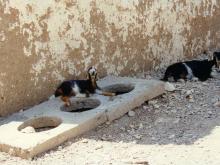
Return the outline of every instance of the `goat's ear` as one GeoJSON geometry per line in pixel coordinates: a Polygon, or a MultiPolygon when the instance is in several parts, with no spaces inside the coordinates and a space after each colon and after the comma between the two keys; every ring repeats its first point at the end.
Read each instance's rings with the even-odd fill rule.
{"type": "Polygon", "coordinates": [[[55,97],[57,97],[63,94],[63,92],[61,88],[58,88],[55,92],[55,97]]]}

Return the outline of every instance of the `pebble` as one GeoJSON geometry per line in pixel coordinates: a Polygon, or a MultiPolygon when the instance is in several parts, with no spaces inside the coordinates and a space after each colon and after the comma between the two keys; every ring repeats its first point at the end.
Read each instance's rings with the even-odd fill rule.
{"type": "Polygon", "coordinates": [[[139,140],[143,137],[140,135],[134,135],[135,138],[139,140]]]}
{"type": "Polygon", "coordinates": [[[143,124],[141,122],[139,125],[139,129],[142,129],[143,128],[143,124]]]}
{"type": "Polygon", "coordinates": [[[168,137],[169,139],[173,139],[175,136],[175,134],[173,134],[168,137]]]}
{"type": "Polygon", "coordinates": [[[129,117],[134,117],[135,116],[135,112],[133,111],[129,111],[128,114],[129,117]]]}
{"type": "Polygon", "coordinates": [[[60,146],[59,145],[58,150],[62,150],[63,148],[64,147],[60,146]]]}
{"type": "Polygon", "coordinates": [[[84,139],[80,142],[84,143],[88,143],[88,140],[86,139],[84,139]]]}
{"type": "Polygon", "coordinates": [[[153,105],[157,103],[157,101],[155,100],[152,100],[148,101],[149,106],[150,105],[153,105]]]}
{"type": "Polygon", "coordinates": [[[147,106],[143,106],[143,109],[146,110],[147,110],[147,106]]]}
{"type": "Polygon", "coordinates": [[[157,104],[155,104],[152,106],[156,109],[159,109],[161,107],[157,104]]]}
{"type": "Polygon", "coordinates": [[[183,79],[179,79],[178,82],[183,83],[186,81],[183,79]]]}
{"type": "Polygon", "coordinates": [[[121,131],[125,131],[126,129],[123,127],[120,128],[121,131]]]}
{"type": "Polygon", "coordinates": [[[165,85],[165,90],[169,92],[172,92],[176,90],[174,89],[176,89],[174,85],[168,82],[166,82],[165,85]]]}
{"type": "Polygon", "coordinates": [[[220,101],[219,101],[215,103],[214,106],[216,107],[220,107],[220,101]]]}
{"type": "Polygon", "coordinates": [[[195,102],[193,98],[190,98],[189,101],[191,103],[195,102]]]}
{"type": "Polygon", "coordinates": [[[199,79],[197,77],[193,77],[192,80],[193,82],[197,82],[199,79]]]}
{"type": "Polygon", "coordinates": [[[103,145],[98,145],[100,146],[95,147],[95,150],[98,150],[103,148],[103,145]]]}
{"type": "Polygon", "coordinates": [[[191,90],[187,90],[186,92],[186,96],[189,96],[193,94],[194,92],[194,90],[192,88],[191,90]]]}
{"type": "Polygon", "coordinates": [[[108,121],[104,124],[110,125],[111,123],[112,122],[108,121]]]}

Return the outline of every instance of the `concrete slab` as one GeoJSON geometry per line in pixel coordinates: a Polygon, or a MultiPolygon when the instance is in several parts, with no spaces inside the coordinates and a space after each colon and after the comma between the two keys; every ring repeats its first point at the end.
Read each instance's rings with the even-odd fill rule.
{"type": "Polygon", "coordinates": [[[118,90],[117,86],[118,84],[121,90],[125,84],[125,90],[129,89],[130,93],[124,93],[124,90],[120,91],[121,94],[113,97],[107,97],[95,94],[89,98],[72,98],[71,101],[77,104],[73,104],[79,106],[79,108],[83,108],[81,106],[88,103],[98,107],[91,110],[80,112],[67,112],[70,110],[64,111],[62,108],[63,103],[57,98],[45,102],[33,107],[26,111],[14,114],[0,123],[0,151],[7,152],[12,155],[28,159],[57,146],[69,139],[79,135],[107,121],[110,121],[118,118],[122,116],[130,110],[140,105],[146,101],[151,99],[164,93],[164,82],[153,80],[148,80],[120,77],[109,76],[97,82],[99,85],[107,90],[118,90]],[[22,130],[28,126],[34,127],[36,132],[26,132],[22,130]]]}

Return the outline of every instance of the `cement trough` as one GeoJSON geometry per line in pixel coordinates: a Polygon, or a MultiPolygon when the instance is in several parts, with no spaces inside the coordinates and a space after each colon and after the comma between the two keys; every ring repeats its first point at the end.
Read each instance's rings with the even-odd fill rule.
{"type": "Polygon", "coordinates": [[[100,86],[109,91],[117,92],[118,95],[113,97],[109,97],[98,95],[94,95],[88,98],[73,98],[71,99],[73,106],[69,108],[65,109],[62,102],[58,98],[46,101],[23,112],[17,113],[9,117],[0,123],[0,151],[6,152],[12,155],[27,159],[53,148],[59,145],[69,139],[79,135],[105,122],[114,120],[122,116],[129,111],[147,101],[164,93],[164,83],[160,81],[129,78],[109,76],[97,82],[100,86]],[[33,131],[23,131],[27,129],[32,127],[33,131]]]}

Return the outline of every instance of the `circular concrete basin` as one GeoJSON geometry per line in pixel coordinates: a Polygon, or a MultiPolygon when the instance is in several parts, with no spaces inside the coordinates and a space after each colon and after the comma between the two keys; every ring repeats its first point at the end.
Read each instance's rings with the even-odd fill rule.
{"type": "Polygon", "coordinates": [[[118,95],[125,94],[130,92],[134,89],[134,85],[130,84],[115,84],[107,86],[101,89],[104,91],[109,92],[116,93],[116,95],[118,95]]]}
{"type": "Polygon", "coordinates": [[[76,99],[71,101],[71,105],[69,107],[63,106],[62,105],[60,109],[63,111],[68,112],[74,112],[72,113],[76,112],[74,113],[78,112],[82,112],[86,111],[91,110],[98,107],[101,103],[98,99],[88,98],[78,98],[80,99],[76,99]]]}
{"type": "Polygon", "coordinates": [[[22,123],[18,128],[18,130],[24,133],[29,133],[40,132],[50,130],[57,127],[58,126],[62,123],[62,120],[60,118],[56,117],[38,117],[36,118],[30,119],[22,123]]]}

